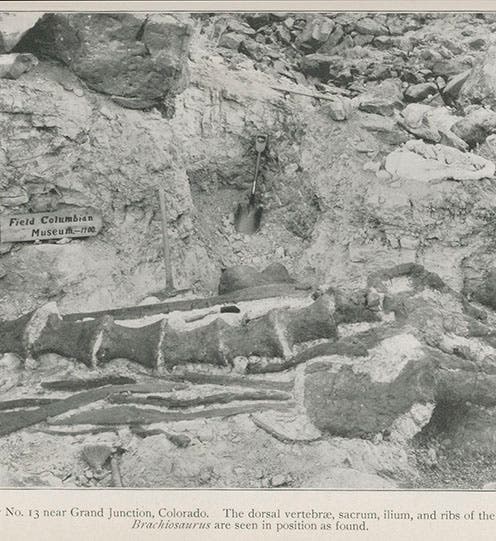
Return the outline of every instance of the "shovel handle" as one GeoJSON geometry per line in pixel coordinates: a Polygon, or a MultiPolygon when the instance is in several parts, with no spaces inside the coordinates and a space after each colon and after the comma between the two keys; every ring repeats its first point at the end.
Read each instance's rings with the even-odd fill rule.
{"type": "Polygon", "coordinates": [[[250,204],[252,204],[253,203],[256,190],[258,176],[259,172],[261,156],[261,152],[257,152],[257,158],[255,172],[252,184],[250,195],[250,204]]]}
{"type": "Polygon", "coordinates": [[[255,201],[255,195],[258,177],[260,165],[261,155],[266,148],[268,136],[264,134],[257,134],[255,141],[255,148],[257,152],[257,158],[254,178],[252,184],[250,195],[250,205],[253,205],[255,201]]]}
{"type": "Polygon", "coordinates": [[[265,149],[267,144],[268,136],[265,134],[258,134],[256,137],[255,143],[255,147],[257,152],[262,153],[265,149]]]}

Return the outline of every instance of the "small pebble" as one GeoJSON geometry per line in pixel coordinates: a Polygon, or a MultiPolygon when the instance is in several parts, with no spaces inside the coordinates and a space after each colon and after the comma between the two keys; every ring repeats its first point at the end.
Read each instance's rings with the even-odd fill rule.
{"type": "Polygon", "coordinates": [[[93,476],[95,479],[100,480],[104,478],[109,475],[109,472],[102,469],[103,470],[99,470],[94,473],[93,476]]]}
{"type": "Polygon", "coordinates": [[[189,446],[191,443],[191,438],[188,436],[184,434],[174,434],[170,433],[172,434],[167,434],[167,438],[175,445],[180,448],[184,448],[189,446]]]}
{"type": "Polygon", "coordinates": [[[270,483],[272,487],[278,487],[285,486],[288,484],[288,480],[287,476],[280,474],[277,475],[271,478],[270,483]]]}

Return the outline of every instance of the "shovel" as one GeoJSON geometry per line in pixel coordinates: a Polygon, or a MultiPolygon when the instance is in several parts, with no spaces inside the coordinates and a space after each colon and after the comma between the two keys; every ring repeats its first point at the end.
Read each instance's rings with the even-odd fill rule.
{"type": "Polygon", "coordinates": [[[255,146],[257,154],[256,166],[255,173],[251,188],[248,204],[239,204],[236,210],[234,218],[235,220],[235,227],[238,232],[249,234],[253,234],[259,229],[262,216],[263,208],[262,206],[256,206],[255,197],[261,157],[262,152],[265,150],[267,144],[268,136],[263,134],[256,135],[255,146]]]}

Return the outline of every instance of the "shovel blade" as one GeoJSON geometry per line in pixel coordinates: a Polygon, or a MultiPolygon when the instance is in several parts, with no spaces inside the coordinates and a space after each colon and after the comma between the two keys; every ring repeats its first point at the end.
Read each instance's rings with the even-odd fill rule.
{"type": "Polygon", "coordinates": [[[234,218],[234,224],[237,231],[246,234],[254,234],[260,227],[263,209],[252,205],[239,204],[236,210],[234,218]]]}

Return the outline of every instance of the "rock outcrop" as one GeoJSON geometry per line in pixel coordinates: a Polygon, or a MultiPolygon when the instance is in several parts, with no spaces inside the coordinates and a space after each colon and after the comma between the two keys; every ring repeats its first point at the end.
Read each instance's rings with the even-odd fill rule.
{"type": "Polygon", "coordinates": [[[24,73],[28,71],[37,65],[38,61],[34,55],[30,54],[6,54],[4,55],[0,55],[0,78],[13,79],[17,79],[24,73]]]}
{"type": "Polygon", "coordinates": [[[488,50],[484,57],[472,70],[463,83],[459,92],[459,98],[462,103],[467,104],[472,104],[487,105],[493,108],[496,103],[496,73],[494,69],[494,64],[496,57],[496,46],[492,45],[488,50]]]}
{"type": "Polygon", "coordinates": [[[152,107],[165,97],[181,91],[187,86],[187,60],[192,32],[191,24],[179,15],[167,14],[130,14],[112,13],[64,14],[46,14],[23,39],[18,46],[19,50],[38,51],[39,55],[59,60],[66,65],[92,89],[114,97],[121,106],[142,109],[152,107]]]}
{"type": "Polygon", "coordinates": [[[249,266],[242,266],[230,267],[223,270],[220,278],[218,291],[220,295],[251,287],[263,286],[271,284],[282,283],[293,283],[295,280],[289,274],[283,264],[273,263],[260,272],[249,266]]]}
{"type": "Polygon", "coordinates": [[[30,30],[43,15],[43,13],[29,12],[2,12],[0,15],[0,54],[8,53],[12,51],[25,34],[30,30]]]}
{"type": "Polygon", "coordinates": [[[466,116],[455,123],[452,127],[452,131],[469,145],[470,148],[473,148],[480,144],[484,143],[488,136],[494,134],[496,131],[496,113],[490,109],[478,108],[471,111],[466,116]]]}

